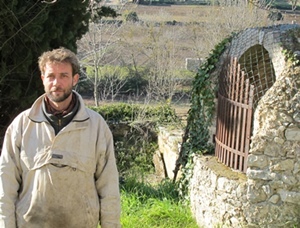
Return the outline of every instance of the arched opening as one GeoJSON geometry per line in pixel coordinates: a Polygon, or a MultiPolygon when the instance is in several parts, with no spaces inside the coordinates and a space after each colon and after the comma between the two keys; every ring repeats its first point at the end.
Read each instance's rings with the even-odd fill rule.
{"type": "Polygon", "coordinates": [[[273,65],[268,52],[262,45],[257,44],[248,49],[239,59],[238,61],[240,65],[242,71],[244,71],[246,76],[250,81],[250,82],[254,87],[254,99],[253,104],[255,109],[259,100],[274,83],[276,79],[274,70],[273,65]]]}
{"type": "Polygon", "coordinates": [[[268,52],[262,45],[254,45],[245,52],[238,60],[232,59],[230,63],[225,61],[224,68],[220,75],[218,97],[217,127],[215,140],[216,144],[215,153],[219,160],[231,168],[245,172],[247,167],[247,159],[250,145],[250,141],[252,129],[252,117],[253,111],[256,107],[258,102],[271,87],[274,83],[276,79],[273,65],[268,52]]]}

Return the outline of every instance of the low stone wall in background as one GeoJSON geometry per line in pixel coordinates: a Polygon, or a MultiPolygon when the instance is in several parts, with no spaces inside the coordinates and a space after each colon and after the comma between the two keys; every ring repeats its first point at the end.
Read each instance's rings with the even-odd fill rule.
{"type": "MultiPolygon", "coordinates": [[[[155,166],[156,174],[164,178],[168,178],[173,179],[174,177],[174,171],[176,166],[176,162],[179,156],[180,146],[181,146],[183,130],[171,130],[163,127],[159,127],[158,138],[158,149],[155,153],[153,157],[153,161],[155,166]]],[[[180,170],[177,176],[178,177],[180,177],[180,170]]]]}

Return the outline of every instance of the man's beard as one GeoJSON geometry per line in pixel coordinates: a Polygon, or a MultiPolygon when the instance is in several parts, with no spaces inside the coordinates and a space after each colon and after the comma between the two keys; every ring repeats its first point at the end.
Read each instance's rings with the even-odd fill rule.
{"type": "Polygon", "coordinates": [[[61,90],[60,88],[56,88],[56,90],[52,91],[48,91],[47,94],[47,96],[51,101],[59,103],[59,102],[63,102],[64,101],[69,97],[72,92],[72,88],[69,88],[65,90],[61,90]],[[53,94],[51,93],[56,91],[63,92],[61,96],[57,96],[51,95],[53,94]]]}

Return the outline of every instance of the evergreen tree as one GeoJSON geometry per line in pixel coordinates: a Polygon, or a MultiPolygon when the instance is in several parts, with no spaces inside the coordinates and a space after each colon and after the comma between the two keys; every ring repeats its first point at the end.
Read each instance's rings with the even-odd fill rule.
{"type": "Polygon", "coordinates": [[[38,56],[44,51],[63,46],[76,52],[76,42],[88,29],[88,25],[91,14],[88,9],[89,5],[89,1],[77,0],[56,0],[51,3],[46,1],[34,0],[0,0],[0,103],[0,147],[2,143],[3,134],[7,126],[16,115],[21,111],[29,107],[33,101],[39,95],[43,93],[43,87],[40,78],[40,74],[37,63],[38,56]]]}

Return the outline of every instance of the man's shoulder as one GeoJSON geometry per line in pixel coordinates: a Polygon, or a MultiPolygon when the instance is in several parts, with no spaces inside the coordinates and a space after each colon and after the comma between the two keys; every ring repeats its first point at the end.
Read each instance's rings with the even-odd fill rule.
{"type": "Polygon", "coordinates": [[[31,109],[27,109],[23,111],[22,111],[13,118],[15,119],[13,119],[8,127],[9,128],[17,129],[26,122],[27,119],[28,121],[28,117],[30,110],[31,109]]]}
{"type": "Polygon", "coordinates": [[[102,115],[96,111],[88,107],[85,107],[86,110],[89,116],[92,118],[98,119],[102,121],[105,121],[102,115]]]}
{"type": "Polygon", "coordinates": [[[107,122],[103,117],[103,116],[96,111],[91,109],[87,107],[86,108],[86,112],[88,113],[89,117],[89,118],[91,125],[95,126],[99,126],[103,129],[106,129],[109,130],[105,132],[110,132],[109,124],[107,122]]]}
{"type": "Polygon", "coordinates": [[[31,108],[28,108],[28,109],[21,111],[14,119],[14,121],[17,121],[24,118],[25,117],[26,119],[29,115],[31,108]]]}

